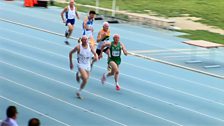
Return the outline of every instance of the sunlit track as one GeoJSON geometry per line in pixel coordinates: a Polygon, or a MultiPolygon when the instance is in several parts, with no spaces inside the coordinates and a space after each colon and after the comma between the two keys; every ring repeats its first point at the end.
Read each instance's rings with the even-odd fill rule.
{"type": "MultiPolygon", "coordinates": [[[[172,60],[179,59],[179,62],[186,57],[191,55],[191,48],[181,43],[182,39],[175,37],[176,33],[161,31],[154,29],[147,29],[127,24],[111,24],[111,28],[112,34],[119,33],[129,52],[129,56],[126,57],[122,55],[122,62],[120,68],[120,72],[119,82],[121,86],[121,90],[116,92],[113,78],[108,78],[105,85],[100,84],[102,75],[106,70],[106,56],[94,64],[88,83],[82,93],[84,99],[80,100],[75,97],[75,93],[79,88],[80,84],[75,81],[75,74],[77,67],[70,71],[69,66],[68,52],[77,44],[76,41],[81,31],[81,25],[82,19],[77,22],[77,28],[72,35],[77,36],[72,38],[70,46],[64,44],[64,32],[63,25],[60,21],[59,9],[55,7],[41,10],[38,15],[39,8],[22,8],[18,5],[23,2],[13,1],[9,5],[6,1],[1,1],[4,11],[0,12],[0,50],[0,111],[4,111],[10,105],[16,105],[19,111],[18,120],[19,125],[24,125],[30,116],[36,116],[41,120],[43,125],[65,126],[82,125],[128,125],[167,126],[210,125],[219,126],[224,125],[224,91],[223,78],[215,75],[206,74],[195,70],[187,69],[182,69],[182,66],[176,66],[160,60],[172,60]],[[33,18],[28,21],[26,17],[33,18]],[[44,16],[45,12],[49,17],[44,16]],[[52,20],[53,16],[57,20],[52,20]],[[12,15],[16,13],[16,17],[12,15]],[[13,7],[13,10],[8,9],[13,7]],[[23,10],[26,10],[23,15],[23,10]]],[[[206,50],[198,49],[198,56],[202,58],[210,53],[206,50]]],[[[100,30],[103,21],[94,21],[96,27],[94,31],[100,30]]],[[[0,113],[0,121],[5,119],[5,113],[0,113]]],[[[76,56],[74,56],[74,62],[76,66],[76,56]]],[[[222,55],[222,49],[217,51],[222,55]]]]}
{"type": "MultiPolygon", "coordinates": [[[[210,117],[210,116],[207,115],[196,111],[194,110],[190,110],[192,109],[186,108],[184,107],[179,105],[175,105],[175,104],[160,100],[156,98],[152,98],[154,99],[168,104],[172,104],[177,107],[181,107],[180,108],[188,110],[196,113],[210,117]]],[[[53,66],[58,68],[69,72],[70,71],[64,68],[59,67],[52,64],[47,63],[40,61],[39,60],[28,57],[29,58],[33,60],[37,60],[35,61],[39,62],[53,66]]],[[[209,101],[209,102],[213,102],[219,104],[219,105],[223,105],[224,107],[224,104],[215,102],[213,101],[207,100],[209,99],[201,98],[197,96],[198,98],[209,101]]],[[[16,66],[12,66],[26,71],[29,72],[30,72],[38,75],[40,74],[38,74],[28,70],[21,68],[20,68],[16,66]]],[[[123,104],[112,100],[114,102],[120,104],[129,108],[130,108],[134,109],[133,107],[127,106],[123,104]]],[[[148,114],[148,113],[141,110],[136,109],[135,110],[139,111],[147,114],[148,114]]],[[[106,100],[112,101],[109,99],[105,98],[101,96],[98,97],[100,97],[106,100]]],[[[15,54],[21,56],[26,57],[26,56],[19,54],[15,54]]],[[[190,94],[186,93],[185,93],[186,94],[194,97],[196,97],[190,94]]],[[[90,77],[93,79],[95,79],[100,82],[100,80],[90,77]]],[[[224,120],[220,119],[218,119],[216,120],[224,121],[224,120]]],[[[39,76],[42,76],[46,78],[45,76],[41,75],[39,76]]],[[[129,90],[132,92],[134,92],[130,90],[131,89],[126,89],[129,90]]],[[[11,64],[6,63],[6,64],[11,65],[11,64]]],[[[137,94],[140,94],[138,91],[137,94]]],[[[98,96],[95,94],[94,94],[94,95],[98,96]]],[[[149,97],[148,95],[147,97],[149,97]]],[[[212,116],[211,118],[213,118],[212,116]]],[[[214,119],[216,119],[215,117],[214,119]]]]}
{"type": "MultiPolygon", "coordinates": [[[[46,118],[48,118],[52,120],[61,124],[61,125],[70,126],[72,125],[67,124],[52,117],[40,112],[39,111],[26,106],[25,105],[12,100],[6,97],[2,96],[0,96],[1,99],[4,99],[13,103],[24,108],[25,108],[38,114],[45,117],[46,118]]],[[[0,75],[0,79],[4,79],[1,77],[0,75]]]]}

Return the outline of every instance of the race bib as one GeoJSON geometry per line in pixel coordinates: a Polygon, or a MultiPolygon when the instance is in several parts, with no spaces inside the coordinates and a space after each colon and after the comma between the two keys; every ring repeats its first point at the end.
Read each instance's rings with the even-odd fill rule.
{"type": "Polygon", "coordinates": [[[112,56],[120,56],[120,51],[113,51],[112,54],[112,56]]]}
{"type": "Polygon", "coordinates": [[[79,57],[79,62],[83,64],[88,64],[88,63],[90,59],[90,57],[79,57]]]}

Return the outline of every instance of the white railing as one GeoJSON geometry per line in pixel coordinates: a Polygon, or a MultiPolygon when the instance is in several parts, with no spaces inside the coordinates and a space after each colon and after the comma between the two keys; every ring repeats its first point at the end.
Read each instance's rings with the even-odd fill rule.
{"type": "MultiPolygon", "coordinates": [[[[175,20],[171,20],[169,19],[163,18],[152,16],[144,15],[133,13],[128,13],[130,12],[116,10],[115,8],[111,9],[99,7],[90,5],[86,5],[80,4],[77,3],[76,5],[81,7],[92,8],[98,10],[110,12],[112,12],[113,15],[112,16],[116,15],[114,14],[118,14],[127,15],[129,17],[130,21],[136,21],[140,22],[144,24],[148,24],[163,28],[170,29],[172,29],[175,25],[175,20]]],[[[67,0],[54,0],[61,3],[69,3],[65,1],[67,0]]]]}

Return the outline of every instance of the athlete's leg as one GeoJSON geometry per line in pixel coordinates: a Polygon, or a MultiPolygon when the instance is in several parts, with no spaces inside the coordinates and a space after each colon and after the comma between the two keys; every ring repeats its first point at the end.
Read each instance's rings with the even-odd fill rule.
{"type": "MultiPolygon", "coordinates": [[[[94,59],[91,61],[91,71],[93,67],[93,64],[98,60],[94,59]]],[[[98,56],[100,55],[101,51],[102,50],[96,49],[96,52],[98,56]]],[[[94,58],[94,57],[93,56],[93,58],[94,58]]]]}
{"type": "MultiPolygon", "coordinates": [[[[119,66],[113,61],[112,60],[109,64],[112,68],[112,72],[110,73],[114,75],[114,76],[116,88],[116,90],[120,90],[120,87],[118,83],[119,75],[119,66]]],[[[108,76],[110,75],[109,73],[108,76]]]]}
{"type": "MultiPolygon", "coordinates": [[[[106,78],[110,76],[115,75],[116,72],[117,74],[117,64],[113,61],[109,61],[111,62],[107,65],[111,66],[112,70],[111,68],[111,71],[106,71],[108,72],[104,73],[101,79],[102,84],[104,84],[106,80],[106,78]]],[[[117,78],[116,79],[117,81],[117,78]]]]}
{"type": "Polygon", "coordinates": [[[69,38],[71,35],[73,31],[74,27],[75,26],[70,23],[68,23],[68,34],[67,38],[69,38]]]}
{"type": "MultiPolygon", "coordinates": [[[[89,43],[92,47],[94,51],[96,47],[94,46],[96,46],[95,41],[92,35],[91,37],[90,35],[89,39],[89,43]]],[[[93,64],[98,60],[93,58],[95,57],[92,57],[91,64],[91,71],[93,66],[93,64]]]]}
{"type": "MultiPolygon", "coordinates": [[[[107,55],[107,62],[109,59],[110,55],[110,51],[109,47],[106,47],[106,49],[104,49],[104,51],[107,55]]],[[[110,71],[111,71],[111,67],[108,63],[107,70],[110,71]]]]}
{"type": "Polygon", "coordinates": [[[76,80],[79,84],[80,80],[80,75],[78,70],[76,73],[76,80]]]}
{"type": "Polygon", "coordinates": [[[68,29],[65,34],[66,40],[65,39],[65,44],[69,45],[68,39],[71,35],[74,28],[74,27],[75,26],[70,23],[67,24],[68,28],[68,29]]]}
{"type": "Polygon", "coordinates": [[[112,68],[111,72],[109,72],[107,76],[115,75],[114,76],[115,82],[118,82],[118,78],[119,72],[118,65],[113,61],[112,60],[109,64],[112,68]]]}
{"type": "Polygon", "coordinates": [[[79,73],[80,71],[82,81],[80,87],[79,91],[75,94],[78,96],[76,97],[81,98],[80,94],[81,92],[84,88],[87,83],[89,76],[89,72],[81,68],[79,68],[79,73]]]}

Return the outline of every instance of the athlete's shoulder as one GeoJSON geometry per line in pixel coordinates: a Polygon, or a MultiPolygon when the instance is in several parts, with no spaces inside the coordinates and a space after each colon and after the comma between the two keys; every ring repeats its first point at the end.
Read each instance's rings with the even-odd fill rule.
{"type": "Polygon", "coordinates": [[[75,49],[79,50],[81,45],[82,44],[77,44],[79,45],[76,45],[74,49],[75,49]]]}
{"type": "Polygon", "coordinates": [[[120,47],[123,48],[124,46],[123,42],[118,42],[120,43],[120,47]]]}
{"type": "Polygon", "coordinates": [[[100,33],[102,34],[104,32],[102,28],[99,32],[100,33]]]}
{"type": "Polygon", "coordinates": [[[65,8],[64,6],[64,11],[68,11],[68,6],[66,6],[65,8]]]}

